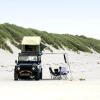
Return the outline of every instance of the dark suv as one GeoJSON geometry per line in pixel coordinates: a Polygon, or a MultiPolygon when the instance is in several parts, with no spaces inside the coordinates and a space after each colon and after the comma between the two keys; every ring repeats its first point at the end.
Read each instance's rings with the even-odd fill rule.
{"type": "Polygon", "coordinates": [[[18,60],[17,62],[16,60],[16,65],[14,71],[14,80],[17,80],[23,78],[28,78],[37,80],[42,79],[42,74],[41,59],[41,54],[39,54],[31,52],[21,52],[23,53],[19,53],[18,60]]]}

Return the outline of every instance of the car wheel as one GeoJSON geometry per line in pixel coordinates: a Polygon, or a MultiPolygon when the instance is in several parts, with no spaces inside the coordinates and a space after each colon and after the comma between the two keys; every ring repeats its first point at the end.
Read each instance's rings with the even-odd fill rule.
{"type": "Polygon", "coordinates": [[[40,79],[39,74],[39,72],[36,72],[35,79],[35,80],[39,80],[40,79]]]}
{"type": "Polygon", "coordinates": [[[14,80],[18,80],[18,72],[14,71],[14,80]]]}
{"type": "Polygon", "coordinates": [[[42,81],[42,71],[40,74],[40,78],[42,81]]]}

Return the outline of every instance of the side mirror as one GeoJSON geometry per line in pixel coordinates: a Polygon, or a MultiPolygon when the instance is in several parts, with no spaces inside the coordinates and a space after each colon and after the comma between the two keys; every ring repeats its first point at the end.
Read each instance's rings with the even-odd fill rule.
{"type": "Polygon", "coordinates": [[[16,65],[17,64],[17,60],[15,60],[16,65]]]}

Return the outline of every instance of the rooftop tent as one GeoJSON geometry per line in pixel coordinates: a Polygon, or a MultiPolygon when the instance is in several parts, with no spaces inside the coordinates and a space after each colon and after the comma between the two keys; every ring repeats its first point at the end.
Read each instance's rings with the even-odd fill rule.
{"type": "Polygon", "coordinates": [[[41,41],[41,37],[37,36],[24,36],[21,44],[22,44],[22,52],[30,51],[35,52],[40,52],[40,47],[41,41]]]}
{"type": "Polygon", "coordinates": [[[41,41],[41,37],[37,36],[24,36],[21,44],[24,45],[40,45],[41,41]]]}

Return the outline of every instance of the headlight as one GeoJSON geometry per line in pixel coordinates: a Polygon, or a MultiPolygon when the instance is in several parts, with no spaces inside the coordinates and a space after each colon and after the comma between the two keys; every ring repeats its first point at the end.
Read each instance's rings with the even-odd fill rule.
{"type": "Polygon", "coordinates": [[[36,68],[32,67],[32,71],[33,70],[36,68]]]}
{"type": "Polygon", "coordinates": [[[20,70],[20,67],[19,67],[16,69],[20,70]]]}

